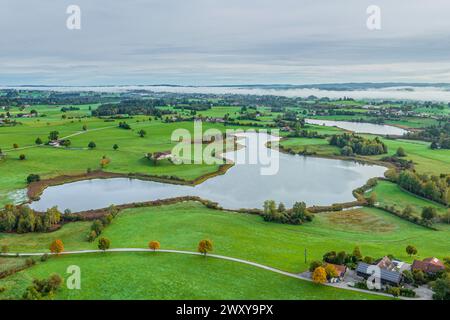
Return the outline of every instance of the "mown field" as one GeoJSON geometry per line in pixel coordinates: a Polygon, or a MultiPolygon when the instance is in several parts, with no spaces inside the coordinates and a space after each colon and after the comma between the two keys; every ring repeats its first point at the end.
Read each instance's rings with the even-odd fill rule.
{"type": "MultiPolygon", "coordinates": [[[[101,235],[110,239],[112,248],[146,248],[150,240],[160,240],[162,248],[195,251],[199,240],[209,238],[214,242],[214,253],[253,261],[291,272],[297,273],[307,270],[310,261],[320,259],[325,252],[333,250],[351,252],[355,246],[359,246],[363,255],[378,258],[391,253],[397,258],[411,262],[413,258],[406,255],[405,248],[410,243],[418,248],[417,259],[435,255],[441,258],[448,253],[450,226],[441,225],[440,231],[430,230],[403,220],[381,210],[368,208],[339,212],[318,214],[313,222],[298,226],[264,222],[260,216],[212,210],[194,201],[166,206],[128,209],[122,212],[101,235]],[[303,262],[306,248],[308,263],[303,262]]],[[[80,264],[86,268],[86,288],[89,292],[79,298],[107,297],[102,287],[116,286],[117,295],[123,285],[127,289],[130,281],[150,281],[148,285],[141,284],[151,292],[153,280],[158,277],[156,270],[166,269],[166,276],[178,279],[166,290],[175,298],[183,298],[184,291],[182,279],[193,277],[200,283],[190,294],[194,297],[212,297],[241,298],[285,298],[290,295],[294,298],[317,298],[315,290],[294,279],[286,279],[246,266],[238,266],[233,263],[224,263],[207,258],[211,265],[203,267],[201,257],[176,257],[159,255],[173,262],[164,262],[139,254],[117,254],[107,255],[77,256],[52,259],[6,279],[0,280],[0,286],[11,288],[10,295],[21,291],[27,281],[36,276],[43,277],[55,272],[65,274],[61,270],[71,264],[80,264]],[[299,289],[295,295],[287,288],[285,294],[279,293],[276,282],[292,282],[299,289]],[[228,285],[236,269],[249,269],[239,274],[239,281],[235,281],[236,291],[228,291],[228,285]],[[267,283],[264,278],[274,282],[268,293],[261,289],[261,283],[267,283]],[[91,277],[106,280],[97,289],[91,277]],[[255,278],[241,281],[246,272],[253,274],[255,278]],[[213,280],[220,276],[228,280],[220,283],[213,280]],[[185,272],[179,270],[189,270],[193,274],[183,278],[185,272]],[[110,270],[117,270],[114,276],[108,275],[110,270]],[[223,290],[224,296],[216,295],[223,290]],[[213,276],[206,272],[210,268],[213,276]]],[[[11,252],[47,252],[51,241],[58,238],[64,242],[66,250],[87,249],[96,248],[96,243],[88,243],[85,238],[91,224],[87,222],[74,222],[55,232],[42,234],[0,234],[0,246],[8,245],[11,252]]],[[[139,289],[135,295],[127,296],[127,292],[120,293],[120,297],[137,297],[139,289]]],[[[149,293],[140,297],[162,297],[149,293]]],[[[68,293],[61,293],[61,298],[66,298],[68,293]]],[[[323,298],[331,297],[325,292],[323,298]]]]}

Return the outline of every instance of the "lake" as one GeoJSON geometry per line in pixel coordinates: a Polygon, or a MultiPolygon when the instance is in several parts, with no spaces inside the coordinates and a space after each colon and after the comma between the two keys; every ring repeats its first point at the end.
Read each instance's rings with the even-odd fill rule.
{"type": "Polygon", "coordinates": [[[298,201],[304,201],[308,205],[328,205],[341,202],[353,201],[352,191],[365,184],[369,178],[383,176],[386,168],[381,166],[364,164],[351,161],[318,158],[284,154],[264,147],[266,142],[276,138],[262,133],[247,133],[241,135],[239,142],[245,147],[233,152],[225,153],[225,157],[234,161],[236,165],[229,169],[226,174],[215,177],[195,186],[186,186],[124,178],[100,179],[81,181],[50,187],[44,190],[40,200],[30,203],[33,209],[41,211],[56,205],[61,210],[69,209],[73,212],[106,207],[112,204],[121,204],[148,201],[183,196],[196,196],[216,202],[223,207],[228,209],[253,208],[262,208],[264,201],[269,199],[284,203],[288,208],[298,201]],[[261,175],[261,169],[270,167],[268,165],[244,163],[243,159],[249,159],[257,154],[261,158],[263,154],[268,155],[268,159],[275,162],[278,157],[278,173],[271,175],[261,175]]]}
{"type": "Polygon", "coordinates": [[[400,136],[407,133],[408,131],[401,128],[396,127],[388,125],[384,125],[367,123],[361,122],[339,121],[328,120],[316,119],[305,119],[305,122],[309,124],[322,125],[333,127],[337,127],[357,133],[363,133],[383,135],[396,135],[400,136]]]}

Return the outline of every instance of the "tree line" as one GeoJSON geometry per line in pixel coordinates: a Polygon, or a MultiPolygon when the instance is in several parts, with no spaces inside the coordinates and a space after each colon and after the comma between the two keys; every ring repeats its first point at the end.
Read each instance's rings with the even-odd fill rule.
{"type": "Polygon", "coordinates": [[[439,176],[423,174],[419,174],[413,171],[407,170],[403,170],[394,178],[399,186],[400,186],[408,191],[434,201],[447,205],[450,203],[450,175],[441,175],[439,176]]]}
{"type": "Polygon", "coordinates": [[[19,233],[38,232],[42,232],[49,231],[61,222],[61,214],[55,206],[49,209],[44,213],[38,213],[27,206],[16,206],[9,204],[4,207],[4,210],[0,211],[0,232],[15,232],[19,233]]]}
{"type": "Polygon", "coordinates": [[[312,221],[313,215],[308,211],[304,202],[296,202],[291,209],[287,209],[283,203],[281,203],[277,206],[274,200],[268,200],[264,202],[263,217],[265,221],[282,223],[287,224],[299,225],[305,222],[312,221]]]}
{"type": "Polygon", "coordinates": [[[384,154],[388,152],[387,146],[377,137],[373,139],[369,139],[353,134],[349,134],[345,133],[341,135],[332,135],[330,139],[329,144],[341,148],[341,154],[346,156],[350,156],[355,154],[360,155],[375,155],[384,154]]]}

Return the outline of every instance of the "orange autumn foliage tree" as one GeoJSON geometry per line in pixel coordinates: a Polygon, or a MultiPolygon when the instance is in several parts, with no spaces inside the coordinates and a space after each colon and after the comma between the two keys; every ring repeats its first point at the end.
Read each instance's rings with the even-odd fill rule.
{"type": "Polygon", "coordinates": [[[100,163],[101,168],[105,168],[111,161],[110,159],[104,156],[101,160],[100,163]]]}
{"type": "Polygon", "coordinates": [[[149,248],[155,251],[156,250],[160,249],[160,242],[156,241],[150,241],[149,244],[149,248]]]}
{"type": "Polygon", "coordinates": [[[213,250],[213,245],[211,240],[205,239],[200,241],[198,247],[198,252],[202,253],[202,254],[206,255],[208,252],[213,250]]]}
{"type": "Polygon", "coordinates": [[[327,280],[327,274],[325,268],[321,267],[317,267],[314,271],[312,276],[312,280],[316,283],[325,283],[327,280]]]}
{"type": "Polygon", "coordinates": [[[50,248],[51,253],[58,254],[59,254],[64,251],[64,246],[62,241],[58,239],[56,240],[55,240],[51,243],[50,248]]]}

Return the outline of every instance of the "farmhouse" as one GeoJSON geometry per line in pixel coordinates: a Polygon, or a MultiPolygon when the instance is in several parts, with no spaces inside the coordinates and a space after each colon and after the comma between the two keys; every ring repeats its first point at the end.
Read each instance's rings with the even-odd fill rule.
{"type": "MultiPolygon", "coordinates": [[[[401,283],[402,279],[402,274],[398,272],[394,271],[390,271],[385,269],[380,268],[380,282],[383,284],[388,285],[392,285],[397,286],[401,283]]],[[[365,263],[359,263],[356,269],[356,271],[357,275],[366,279],[373,275],[373,271],[368,268],[370,267],[374,267],[374,265],[370,265],[365,263]]]]}
{"type": "Polygon", "coordinates": [[[443,263],[438,259],[434,257],[430,257],[423,260],[422,261],[418,260],[414,260],[414,261],[412,265],[412,270],[420,270],[426,273],[432,274],[445,270],[445,267],[443,263]]]}
{"type": "Polygon", "coordinates": [[[382,269],[385,269],[389,271],[393,271],[402,273],[403,271],[411,269],[411,265],[405,262],[398,260],[392,259],[392,260],[388,257],[386,256],[375,262],[375,265],[382,269]]]}
{"type": "Polygon", "coordinates": [[[326,263],[325,266],[330,265],[334,266],[335,268],[338,273],[338,278],[343,279],[347,270],[347,267],[344,265],[340,265],[336,264],[326,263]]]}

